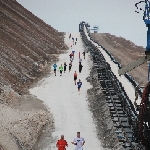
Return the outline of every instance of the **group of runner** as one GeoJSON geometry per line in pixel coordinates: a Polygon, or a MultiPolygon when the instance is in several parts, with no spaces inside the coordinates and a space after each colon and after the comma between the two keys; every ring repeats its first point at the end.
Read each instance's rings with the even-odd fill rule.
{"type": "MultiPolygon", "coordinates": [[[[77,136],[78,137],[74,138],[73,142],[70,142],[75,145],[76,145],[75,150],[83,150],[83,146],[85,143],[85,142],[84,138],[80,137],[80,132],[77,132],[77,136]]],[[[58,149],[59,150],[66,150],[66,147],[68,147],[68,143],[67,142],[64,138],[64,135],[61,135],[61,139],[57,141],[56,146],[58,149]]]]}
{"type": "MultiPolygon", "coordinates": [[[[78,137],[74,138],[74,140],[70,143],[73,144],[76,146],[75,149],[76,150],[83,150],[83,146],[85,143],[85,142],[84,138],[80,137],[80,132],[77,132],[77,136],[78,137]]],[[[66,150],[66,147],[68,147],[68,143],[67,142],[64,138],[64,135],[61,135],[61,139],[58,140],[56,144],[56,146],[58,149],[59,150],[66,150]]],[[[77,77],[78,77],[77,73],[75,70],[73,77],[74,75],[74,82],[75,86],[77,83],[77,87],[80,95],[80,89],[82,85],[82,83],[80,79],[78,80],[80,81],[76,82],[77,81],[77,77]]],[[[74,55],[75,51],[73,49],[72,51],[69,55],[70,59],[69,66],[69,72],[71,71],[72,65],[74,59],[74,55]]],[[[65,61],[63,66],[62,63],[59,67],[60,72],[60,76],[62,76],[62,74],[63,70],[65,74],[67,67],[67,65],[65,61]]],[[[83,65],[82,67],[82,59],[80,57],[80,51],[79,54],[79,73],[81,73],[83,65]]],[[[69,39],[73,38],[72,39],[73,44],[72,43],[71,48],[72,50],[72,45],[75,45],[77,44],[77,37],[76,40],[72,37],[71,38],[71,33],[69,36],[69,39]]],[[[57,65],[56,63],[54,64],[53,65],[55,75],[56,77],[56,73],[57,65]]],[[[85,60],[85,51],[82,53],[84,58],[85,60]]]]}
{"type": "MultiPolygon", "coordinates": [[[[77,86],[79,94],[80,94],[80,89],[82,85],[82,83],[80,79],[78,80],[80,81],[76,82],[77,80],[77,73],[75,70],[74,75],[74,80],[75,86],[77,83],[77,86]]],[[[75,50],[72,50],[72,51],[69,55],[70,59],[69,66],[69,73],[71,71],[72,65],[74,58],[74,56],[75,50]]],[[[63,70],[65,74],[67,67],[67,65],[65,61],[63,66],[62,63],[59,67],[60,75],[61,77],[62,75],[63,70]]],[[[82,59],[80,57],[80,51],[79,54],[79,73],[81,73],[83,65],[82,67],[82,59]]],[[[54,71],[55,77],[56,75],[57,64],[55,63],[53,65],[54,71]]],[[[77,41],[77,37],[76,40],[75,42],[73,37],[72,38],[73,45],[74,45],[74,41],[76,46],[77,41]]],[[[85,60],[85,51],[82,53],[84,58],[85,60]]],[[[69,40],[71,37],[71,33],[69,36],[69,40]]],[[[72,45],[71,44],[71,49],[72,49],[72,45]]]]}
{"type": "MultiPolygon", "coordinates": [[[[73,37],[72,36],[73,45],[76,45],[77,43],[77,37],[76,39],[73,37]]],[[[71,38],[71,34],[70,32],[69,39],[71,38]]],[[[72,44],[71,47],[72,49],[72,44]]]]}

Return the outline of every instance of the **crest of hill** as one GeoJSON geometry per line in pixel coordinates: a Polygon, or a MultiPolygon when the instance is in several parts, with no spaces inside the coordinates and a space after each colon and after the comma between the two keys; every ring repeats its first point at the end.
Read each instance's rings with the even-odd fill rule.
{"type": "Polygon", "coordinates": [[[60,33],[52,27],[37,17],[22,6],[15,0],[0,0],[0,58],[0,82],[7,85],[11,85],[14,90],[19,93],[23,93],[25,87],[27,87],[35,80],[39,77],[43,75],[43,70],[48,63],[56,60],[56,54],[58,54],[63,50],[67,49],[67,47],[64,43],[64,33],[60,33]]]}

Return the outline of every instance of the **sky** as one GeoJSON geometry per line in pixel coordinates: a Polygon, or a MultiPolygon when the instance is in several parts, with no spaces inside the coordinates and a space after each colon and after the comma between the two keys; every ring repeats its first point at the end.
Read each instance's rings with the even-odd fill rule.
{"type": "MultiPolygon", "coordinates": [[[[91,28],[96,25],[99,26],[99,33],[109,33],[114,35],[123,37],[139,46],[143,46],[145,49],[147,42],[147,28],[143,20],[143,15],[141,10],[139,14],[134,11],[137,10],[135,6],[135,3],[139,2],[139,0],[16,0],[27,9],[40,18],[45,22],[53,27],[57,30],[61,32],[78,32],[79,30],[79,24],[82,20],[90,24],[91,28]]],[[[144,4],[140,4],[141,7],[144,8],[144,4]]]]}

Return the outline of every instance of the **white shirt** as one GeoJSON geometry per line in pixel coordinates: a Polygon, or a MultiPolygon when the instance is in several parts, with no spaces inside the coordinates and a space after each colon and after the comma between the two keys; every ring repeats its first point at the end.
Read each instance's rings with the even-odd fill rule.
{"type": "Polygon", "coordinates": [[[75,150],[82,150],[82,143],[84,142],[84,138],[80,137],[80,138],[77,137],[73,139],[75,140],[72,142],[77,143],[75,150]]]}

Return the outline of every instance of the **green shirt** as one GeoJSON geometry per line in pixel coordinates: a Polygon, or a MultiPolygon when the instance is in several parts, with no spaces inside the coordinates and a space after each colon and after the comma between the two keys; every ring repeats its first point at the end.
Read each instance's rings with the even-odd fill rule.
{"type": "Polygon", "coordinates": [[[63,71],[63,66],[61,66],[60,65],[59,70],[63,71]]]}

